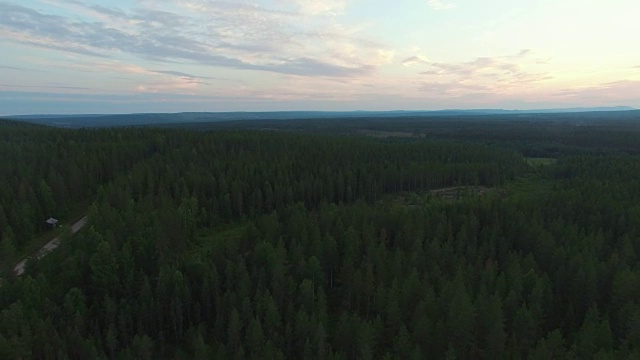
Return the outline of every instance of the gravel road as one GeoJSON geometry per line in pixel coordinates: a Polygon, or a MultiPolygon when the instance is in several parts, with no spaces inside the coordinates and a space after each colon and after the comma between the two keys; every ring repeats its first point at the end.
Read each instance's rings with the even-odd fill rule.
{"type": "MultiPolygon", "coordinates": [[[[55,237],[44,245],[44,246],[35,253],[31,258],[40,259],[50,252],[54,250],[58,247],[60,243],[60,237],[55,237]]],[[[71,233],[74,234],[76,233],[86,225],[87,221],[87,216],[85,216],[79,220],[71,226],[71,233]]],[[[28,257],[17,264],[14,269],[15,274],[19,276],[23,274],[28,257]]]]}

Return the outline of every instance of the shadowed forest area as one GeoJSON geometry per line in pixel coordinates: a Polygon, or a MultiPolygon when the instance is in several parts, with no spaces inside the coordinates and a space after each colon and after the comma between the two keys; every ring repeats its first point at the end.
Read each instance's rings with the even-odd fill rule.
{"type": "Polygon", "coordinates": [[[69,359],[214,359],[529,359],[640,358],[640,118],[608,119],[572,114],[561,118],[473,117],[390,119],[270,120],[95,129],[62,129],[0,119],[0,358],[69,359]],[[53,232],[44,222],[50,216],[69,223],[79,212],[88,214],[88,225],[75,235],[63,228],[60,248],[39,260],[28,261],[24,276],[15,276],[13,266],[53,232]]]}

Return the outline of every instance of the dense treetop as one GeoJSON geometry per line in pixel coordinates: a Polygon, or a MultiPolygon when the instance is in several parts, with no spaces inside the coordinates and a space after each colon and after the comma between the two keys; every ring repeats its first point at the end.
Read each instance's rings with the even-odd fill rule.
{"type": "Polygon", "coordinates": [[[513,147],[514,140],[403,138],[374,138],[267,131],[229,130],[203,132],[175,129],[64,130],[0,122],[0,207],[1,261],[10,265],[31,240],[45,232],[44,219],[55,214],[64,221],[76,204],[88,204],[89,226],[76,235],[64,234],[61,248],[42,259],[29,262],[26,273],[18,278],[5,270],[0,288],[0,358],[203,358],[417,359],[428,358],[545,359],[554,358],[640,358],[640,273],[637,250],[640,233],[640,157],[625,151],[574,145],[565,157],[530,166],[517,147],[539,148],[535,139],[513,147]]]}

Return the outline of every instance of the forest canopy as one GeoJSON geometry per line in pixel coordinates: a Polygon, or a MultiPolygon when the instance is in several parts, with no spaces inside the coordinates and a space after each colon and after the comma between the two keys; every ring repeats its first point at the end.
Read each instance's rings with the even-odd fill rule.
{"type": "Polygon", "coordinates": [[[212,125],[213,132],[181,128],[58,129],[1,120],[0,125],[0,302],[0,358],[219,359],[411,359],[434,358],[461,359],[640,358],[640,274],[638,253],[640,231],[640,158],[629,138],[639,135],[635,125],[612,127],[598,138],[600,126],[584,126],[564,137],[550,138],[546,135],[574,125],[561,124],[527,132],[529,123],[507,122],[502,129],[493,124],[472,123],[457,129],[433,123],[365,123],[356,121],[318,127],[318,123],[282,122],[278,130],[212,125]],[[87,214],[90,223],[76,235],[62,228],[60,248],[41,259],[28,261],[25,275],[15,276],[13,266],[41,239],[53,233],[44,221],[53,215],[67,225],[74,216],[87,214]]]}

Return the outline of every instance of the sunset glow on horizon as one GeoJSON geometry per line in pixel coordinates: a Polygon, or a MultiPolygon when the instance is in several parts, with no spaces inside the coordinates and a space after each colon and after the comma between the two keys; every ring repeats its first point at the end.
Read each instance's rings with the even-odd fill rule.
{"type": "Polygon", "coordinates": [[[640,49],[637,44],[640,33],[640,2],[629,0],[593,1],[562,0],[481,1],[463,0],[275,0],[233,1],[197,0],[117,0],[113,1],[79,0],[0,0],[0,115],[46,113],[110,113],[204,111],[345,110],[417,110],[489,108],[524,109],[563,107],[630,106],[640,108],[640,49]]]}

